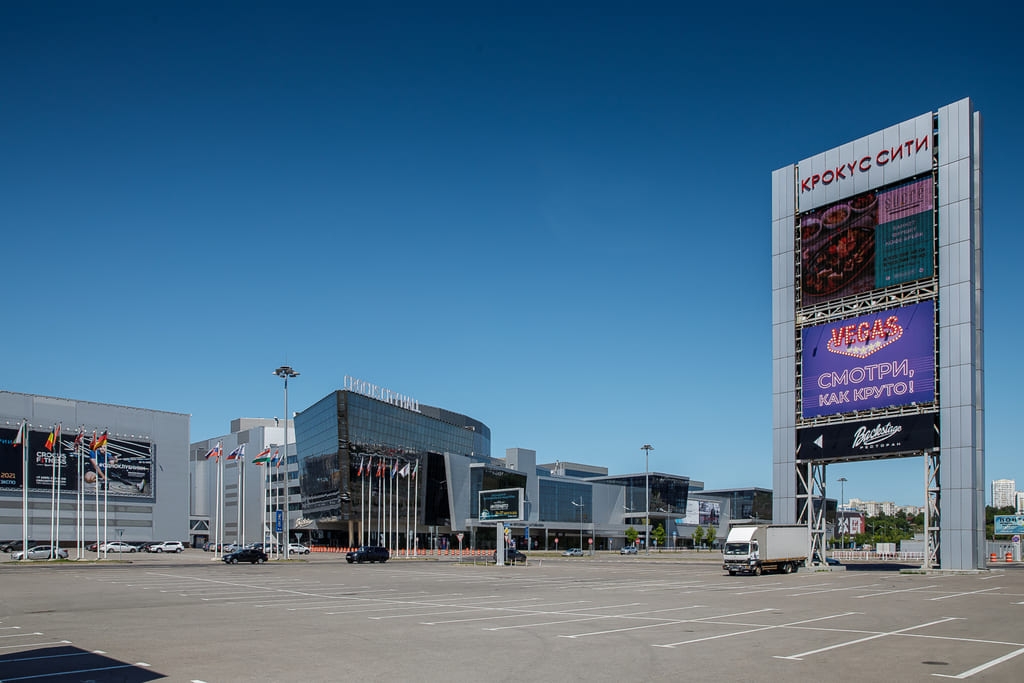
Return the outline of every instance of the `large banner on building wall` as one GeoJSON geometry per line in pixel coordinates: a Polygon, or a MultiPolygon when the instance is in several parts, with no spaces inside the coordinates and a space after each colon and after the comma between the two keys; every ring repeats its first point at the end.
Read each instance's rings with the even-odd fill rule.
{"type": "Polygon", "coordinates": [[[926,301],[910,306],[887,310],[804,329],[802,333],[802,417],[809,418],[855,411],[934,402],[935,398],[935,325],[934,302],[926,301]]]}
{"type": "MultiPolygon", "coordinates": [[[[152,487],[154,458],[153,443],[109,437],[105,448],[95,451],[84,449],[81,457],[74,452],[74,434],[64,434],[52,453],[45,445],[49,432],[38,432],[30,429],[28,433],[28,489],[50,492],[56,475],[57,486],[63,491],[77,491],[80,487],[87,495],[95,493],[99,484],[101,493],[105,482],[108,495],[154,499],[152,487]],[[83,475],[81,483],[78,478],[78,457],[83,458],[83,475]]],[[[18,432],[16,427],[0,428],[0,491],[22,491],[23,447],[12,445],[18,432]]]]}
{"type": "Polygon", "coordinates": [[[801,215],[801,305],[806,306],[932,276],[934,271],[934,184],[930,176],[883,189],[869,191],[801,215]]]}

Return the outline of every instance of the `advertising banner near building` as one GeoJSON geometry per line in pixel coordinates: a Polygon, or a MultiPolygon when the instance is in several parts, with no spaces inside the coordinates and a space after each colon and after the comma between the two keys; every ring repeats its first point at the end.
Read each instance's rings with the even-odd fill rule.
{"type": "Polygon", "coordinates": [[[492,520],[509,521],[522,519],[522,503],[524,490],[520,488],[507,489],[484,491],[479,492],[479,520],[492,520]]]}
{"type": "MultiPolygon", "coordinates": [[[[152,476],[154,456],[152,443],[108,437],[106,446],[95,451],[83,448],[83,482],[78,481],[78,458],[73,445],[75,433],[64,433],[52,452],[44,447],[49,433],[30,430],[28,434],[29,459],[28,468],[29,489],[50,492],[53,484],[54,460],[57,466],[57,485],[63,491],[77,491],[80,487],[88,494],[95,492],[97,483],[107,482],[109,495],[153,499],[152,476]]],[[[0,491],[20,491],[22,486],[22,446],[13,446],[18,427],[0,429],[0,491]]],[[[87,435],[86,447],[90,439],[87,435]]]]}
{"type": "Polygon", "coordinates": [[[802,305],[806,306],[931,276],[934,271],[934,183],[930,176],[884,189],[872,190],[803,214],[800,218],[801,232],[801,281],[802,305]]]}
{"type": "Polygon", "coordinates": [[[718,526],[720,519],[720,503],[716,501],[696,500],[687,500],[686,515],[684,518],[675,520],[676,524],[699,526],[707,526],[707,525],[718,526]]]}
{"type": "Polygon", "coordinates": [[[994,535],[1013,535],[1024,534],[1024,516],[1020,515],[998,515],[994,517],[994,535]]]}
{"type": "Polygon", "coordinates": [[[938,414],[926,414],[902,416],[858,422],[817,426],[797,430],[797,461],[817,460],[846,460],[877,457],[881,455],[915,454],[939,447],[938,414]]]}
{"type": "Polygon", "coordinates": [[[802,417],[809,418],[862,410],[933,402],[935,398],[935,327],[934,302],[927,301],[909,306],[872,313],[853,318],[808,328],[802,330],[802,417]]]}

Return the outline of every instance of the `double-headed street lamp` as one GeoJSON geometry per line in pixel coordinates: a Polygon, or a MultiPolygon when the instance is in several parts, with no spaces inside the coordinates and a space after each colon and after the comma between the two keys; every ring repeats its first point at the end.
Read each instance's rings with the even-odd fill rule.
{"type": "Polygon", "coordinates": [[[649,452],[655,448],[649,444],[645,444],[640,448],[645,451],[645,544],[646,554],[650,555],[650,502],[649,479],[649,452]]]}
{"type": "Polygon", "coordinates": [[[284,533],[283,546],[284,559],[289,560],[289,536],[288,493],[287,456],[288,434],[288,380],[301,374],[288,365],[282,365],[274,371],[275,375],[284,379],[284,417],[285,421],[284,432],[284,452],[285,470],[281,484],[284,511],[282,516],[284,533]]]}
{"type": "Polygon", "coordinates": [[[580,497],[580,502],[578,503],[574,500],[570,500],[571,504],[578,508],[580,513],[579,539],[579,546],[582,553],[583,549],[583,545],[582,541],[583,537],[583,521],[584,499],[582,495],[580,497]]]}

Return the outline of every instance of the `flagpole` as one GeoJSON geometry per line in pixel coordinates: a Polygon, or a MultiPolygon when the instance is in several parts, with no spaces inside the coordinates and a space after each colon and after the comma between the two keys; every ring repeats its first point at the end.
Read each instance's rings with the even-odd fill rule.
{"type": "Polygon", "coordinates": [[[60,481],[62,474],[62,467],[59,461],[62,454],[60,439],[61,425],[62,424],[58,423],[54,447],[54,457],[57,464],[56,502],[55,505],[55,530],[54,555],[53,559],[59,559],[60,537],[60,498],[61,490],[60,481]]]}
{"type": "Polygon", "coordinates": [[[83,460],[81,452],[81,448],[82,430],[80,429],[79,435],[74,446],[77,460],[76,467],[77,474],[76,481],[76,559],[84,559],[84,552],[82,542],[82,538],[84,534],[83,521],[83,511],[84,481],[83,460]]]}
{"type": "MultiPolygon", "coordinates": [[[[415,500],[414,511],[416,524],[413,527],[414,533],[418,540],[418,497],[419,487],[417,484],[417,488],[415,491],[415,500]]],[[[413,471],[412,476],[415,479],[417,475],[419,467],[419,461],[417,458],[417,463],[413,471]]],[[[414,542],[414,551],[416,545],[414,542]]]]}
{"type": "Polygon", "coordinates": [[[98,462],[98,454],[93,449],[96,442],[96,433],[94,429],[93,441],[90,445],[90,450],[95,458],[96,468],[94,486],[94,502],[95,522],[97,550],[97,560],[100,560],[100,511],[99,500],[100,478],[100,470],[98,462]]]}
{"type": "Polygon", "coordinates": [[[28,425],[27,420],[24,420],[19,431],[19,438],[21,442],[23,453],[23,471],[22,475],[23,505],[23,513],[22,532],[23,536],[22,553],[22,560],[27,562],[28,548],[28,489],[29,485],[28,458],[28,425]]]}
{"type": "MultiPolygon", "coordinates": [[[[410,540],[410,508],[409,504],[411,497],[411,481],[408,471],[405,476],[407,483],[407,488],[406,505],[407,509],[406,522],[406,557],[409,558],[410,540]]],[[[404,466],[408,469],[408,463],[404,466]]]]}
{"type": "MultiPolygon", "coordinates": [[[[55,544],[55,523],[54,508],[56,496],[56,475],[57,471],[56,462],[56,456],[53,450],[54,445],[53,440],[57,430],[54,426],[47,441],[51,457],[51,497],[49,541],[52,549],[55,544]]],[[[50,559],[54,559],[51,555],[50,559]]]]}
{"type": "Polygon", "coordinates": [[[103,528],[104,558],[105,560],[109,551],[108,540],[109,512],[108,499],[109,491],[110,469],[110,457],[108,445],[107,429],[102,437],[103,443],[101,447],[103,458],[102,468],[104,473],[103,484],[104,497],[103,498],[103,515],[104,521],[103,528]]]}
{"type": "MultiPolygon", "coordinates": [[[[218,463],[220,478],[221,494],[220,492],[219,529],[222,543],[226,542],[225,531],[226,527],[225,520],[226,496],[225,463],[223,450],[218,458],[218,463]]],[[[223,556],[223,547],[222,554],[223,556]]]]}

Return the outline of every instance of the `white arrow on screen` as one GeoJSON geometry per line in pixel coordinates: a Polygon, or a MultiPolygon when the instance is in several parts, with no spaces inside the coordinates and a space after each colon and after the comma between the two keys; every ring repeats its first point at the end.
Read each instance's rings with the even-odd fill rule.
{"type": "Polygon", "coordinates": [[[814,444],[820,448],[823,448],[823,435],[819,435],[819,437],[813,441],[814,444]]]}

